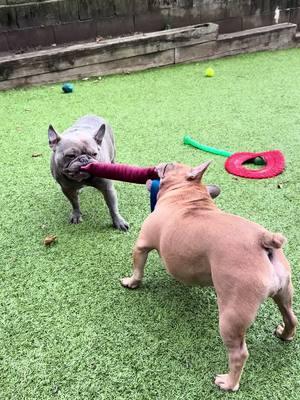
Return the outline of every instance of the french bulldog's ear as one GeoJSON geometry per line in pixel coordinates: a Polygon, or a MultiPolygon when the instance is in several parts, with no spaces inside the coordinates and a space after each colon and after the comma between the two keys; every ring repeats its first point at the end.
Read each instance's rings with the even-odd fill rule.
{"type": "Polygon", "coordinates": [[[101,126],[95,135],[94,138],[98,145],[101,145],[103,138],[105,134],[106,128],[105,124],[102,124],[101,126]]]}
{"type": "Polygon", "coordinates": [[[55,151],[57,145],[61,138],[60,137],[54,129],[52,125],[49,125],[48,132],[49,145],[52,150],[55,151]]]}
{"type": "Polygon", "coordinates": [[[162,163],[160,164],[155,167],[155,171],[156,171],[159,178],[163,178],[164,174],[167,164],[168,163],[162,163]]]}
{"type": "Polygon", "coordinates": [[[196,180],[200,181],[201,180],[204,173],[205,172],[212,161],[210,160],[196,167],[191,169],[187,174],[186,176],[187,180],[196,180]]]}
{"type": "Polygon", "coordinates": [[[167,171],[174,168],[175,167],[175,163],[162,163],[158,165],[155,168],[156,171],[158,176],[162,179],[165,175],[166,171],[167,171]]]}
{"type": "Polygon", "coordinates": [[[206,185],[206,188],[208,192],[213,199],[219,196],[219,195],[221,191],[220,187],[216,185],[206,185]]]}

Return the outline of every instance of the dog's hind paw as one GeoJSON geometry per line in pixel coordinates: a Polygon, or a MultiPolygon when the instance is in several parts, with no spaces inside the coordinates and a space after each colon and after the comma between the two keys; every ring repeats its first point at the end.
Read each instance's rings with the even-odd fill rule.
{"type": "Polygon", "coordinates": [[[275,330],[274,333],[275,336],[284,341],[292,341],[294,337],[294,333],[292,334],[287,334],[287,332],[285,332],[285,327],[284,323],[280,324],[279,324],[275,330]]]}
{"type": "Polygon", "coordinates": [[[221,375],[217,375],[215,379],[215,384],[221,389],[227,391],[234,391],[232,392],[238,391],[239,387],[239,383],[238,383],[234,385],[231,381],[229,374],[219,374],[221,375]]]}
{"type": "Polygon", "coordinates": [[[140,281],[138,281],[132,277],[126,277],[122,279],[121,278],[121,282],[120,280],[122,286],[127,288],[134,289],[138,288],[140,284],[140,281]]]}

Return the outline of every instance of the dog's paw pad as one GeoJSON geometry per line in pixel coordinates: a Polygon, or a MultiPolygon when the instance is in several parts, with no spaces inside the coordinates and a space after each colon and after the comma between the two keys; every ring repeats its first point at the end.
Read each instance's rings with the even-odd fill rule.
{"type": "Polygon", "coordinates": [[[139,282],[135,280],[131,277],[126,277],[122,279],[121,280],[121,284],[122,286],[127,288],[134,289],[138,287],[139,286],[139,282]]]}
{"type": "Polygon", "coordinates": [[[239,384],[233,385],[231,381],[230,382],[229,374],[219,374],[221,375],[217,375],[215,379],[215,384],[221,389],[227,391],[237,391],[239,388],[239,384]]]}

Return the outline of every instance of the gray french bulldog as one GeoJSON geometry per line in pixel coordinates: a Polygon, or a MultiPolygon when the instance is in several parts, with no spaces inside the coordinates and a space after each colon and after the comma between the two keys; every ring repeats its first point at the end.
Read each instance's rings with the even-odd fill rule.
{"type": "Polygon", "coordinates": [[[51,159],[51,171],[54,178],[60,185],[63,192],[70,202],[73,208],[70,219],[71,223],[76,224],[81,221],[81,213],[79,203],[79,190],[85,186],[91,186],[101,191],[103,195],[111,216],[114,227],[123,231],[128,231],[128,224],[119,213],[117,195],[111,180],[95,177],[86,172],[80,170],[80,167],[85,165],[90,162],[96,161],[109,162],[113,163],[115,156],[115,142],[112,129],[109,125],[103,118],[91,115],[87,115],[78,120],[60,136],[50,124],[48,132],[49,146],[53,151],[51,159]]]}

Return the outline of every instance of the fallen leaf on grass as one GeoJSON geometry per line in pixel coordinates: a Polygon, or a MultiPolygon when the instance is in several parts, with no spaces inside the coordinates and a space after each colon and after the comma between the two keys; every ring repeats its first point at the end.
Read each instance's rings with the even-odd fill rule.
{"type": "Polygon", "coordinates": [[[44,244],[45,246],[49,246],[56,241],[57,237],[57,236],[54,235],[51,235],[47,236],[44,240],[44,244]]]}
{"type": "Polygon", "coordinates": [[[32,157],[36,158],[34,157],[38,157],[42,156],[42,153],[34,153],[33,152],[32,157]]]}
{"type": "Polygon", "coordinates": [[[289,180],[285,181],[284,181],[277,184],[277,188],[281,189],[282,187],[283,189],[284,184],[290,183],[289,182],[289,180]]]}

